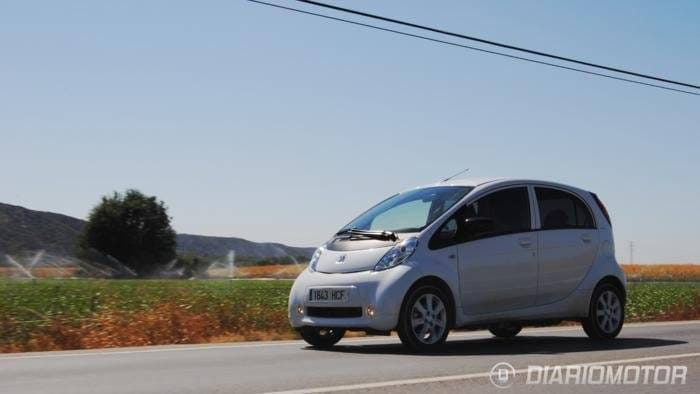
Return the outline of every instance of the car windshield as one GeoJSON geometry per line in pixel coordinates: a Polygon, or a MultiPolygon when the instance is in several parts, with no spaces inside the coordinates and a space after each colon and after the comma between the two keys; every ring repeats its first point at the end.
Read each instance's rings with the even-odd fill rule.
{"type": "Polygon", "coordinates": [[[391,231],[397,233],[403,233],[420,232],[471,191],[473,187],[441,186],[413,190],[395,195],[381,202],[358,217],[341,229],[339,233],[350,229],[380,231],[391,231]]]}

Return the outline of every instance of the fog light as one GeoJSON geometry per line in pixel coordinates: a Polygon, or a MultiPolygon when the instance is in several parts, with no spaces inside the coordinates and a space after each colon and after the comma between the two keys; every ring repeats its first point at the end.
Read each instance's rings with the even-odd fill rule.
{"type": "Polygon", "coordinates": [[[369,317],[373,317],[375,313],[375,310],[373,306],[371,305],[370,304],[367,308],[367,314],[369,317]]]}
{"type": "Polygon", "coordinates": [[[304,315],[304,310],[302,306],[300,305],[298,305],[296,309],[297,313],[300,315],[304,315]]]}

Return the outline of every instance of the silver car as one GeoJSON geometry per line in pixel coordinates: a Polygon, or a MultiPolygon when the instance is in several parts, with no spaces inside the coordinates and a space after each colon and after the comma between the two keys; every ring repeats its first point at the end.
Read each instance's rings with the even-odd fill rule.
{"type": "Polygon", "coordinates": [[[385,335],[396,329],[402,342],[414,350],[428,350],[443,344],[452,328],[488,328],[496,337],[513,338],[525,324],[554,324],[562,320],[579,320],[590,338],[611,339],[618,335],[623,325],[625,311],[626,279],[615,258],[611,221],[604,205],[594,193],[558,183],[521,179],[472,179],[439,183],[399,193],[379,203],[342,228],[314,253],[308,268],[295,281],[289,298],[289,315],[291,323],[308,343],[316,347],[333,346],[350,329],[385,335]]]}

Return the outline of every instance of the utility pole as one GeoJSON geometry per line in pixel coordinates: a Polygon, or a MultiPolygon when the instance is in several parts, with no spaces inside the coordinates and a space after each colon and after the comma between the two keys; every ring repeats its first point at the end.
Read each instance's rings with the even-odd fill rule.
{"type": "Polygon", "coordinates": [[[629,263],[632,264],[634,260],[634,241],[630,241],[629,246],[629,252],[630,254],[629,263]]]}

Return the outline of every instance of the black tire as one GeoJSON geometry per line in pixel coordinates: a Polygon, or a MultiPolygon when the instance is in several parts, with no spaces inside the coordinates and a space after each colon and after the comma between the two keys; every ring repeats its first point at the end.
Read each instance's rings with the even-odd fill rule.
{"type": "Polygon", "coordinates": [[[400,340],[405,346],[414,351],[425,352],[434,350],[442,345],[448,336],[452,320],[450,308],[452,304],[444,291],[437,287],[430,285],[425,285],[417,288],[409,293],[404,300],[400,314],[397,329],[400,340]],[[426,314],[419,317],[424,321],[423,325],[414,326],[413,321],[419,319],[416,314],[421,313],[415,304],[420,301],[421,308],[426,310],[426,314]],[[427,305],[430,300],[430,311],[427,311],[427,305]],[[424,329],[430,330],[420,336],[424,329]]]}
{"type": "Polygon", "coordinates": [[[499,338],[513,338],[522,330],[522,326],[517,324],[505,323],[501,323],[499,324],[494,324],[489,327],[489,331],[495,336],[499,338]]]}
{"type": "Polygon", "coordinates": [[[589,313],[587,318],[582,321],[583,328],[588,337],[595,340],[607,340],[615,338],[620,332],[624,323],[625,311],[625,299],[623,291],[618,287],[610,283],[602,283],[597,286],[592,295],[589,307],[589,313]]]}
{"type": "Polygon", "coordinates": [[[302,338],[313,347],[318,348],[327,348],[334,345],[342,339],[345,333],[345,329],[333,328],[309,327],[303,327],[298,330],[302,338]]]}

